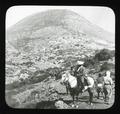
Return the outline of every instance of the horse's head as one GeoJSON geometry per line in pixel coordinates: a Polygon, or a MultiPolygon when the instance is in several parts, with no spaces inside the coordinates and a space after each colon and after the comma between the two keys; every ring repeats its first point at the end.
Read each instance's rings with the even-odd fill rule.
{"type": "Polygon", "coordinates": [[[61,81],[60,83],[63,84],[67,83],[69,78],[68,73],[66,72],[63,74],[62,74],[61,78],[62,76],[61,81]]]}

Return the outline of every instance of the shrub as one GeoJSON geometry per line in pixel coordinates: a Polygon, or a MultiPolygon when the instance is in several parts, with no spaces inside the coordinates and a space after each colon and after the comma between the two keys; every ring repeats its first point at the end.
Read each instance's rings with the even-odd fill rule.
{"type": "Polygon", "coordinates": [[[92,58],[87,58],[83,61],[85,61],[84,64],[85,67],[91,67],[95,66],[98,62],[96,59],[92,58]]]}
{"type": "Polygon", "coordinates": [[[104,62],[101,67],[100,70],[100,71],[109,70],[111,69],[111,65],[109,63],[105,62],[104,62]]]}
{"type": "Polygon", "coordinates": [[[99,61],[102,61],[106,60],[111,59],[112,56],[110,51],[107,49],[102,49],[100,52],[96,53],[95,57],[93,58],[99,61]]]}
{"type": "Polygon", "coordinates": [[[61,78],[60,74],[61,74],[62,69],[57,67],[53,68],[51,68],[47,69],[47,70],[46,74],[47,73],[51,76],[56,78],[56,80],[61,78]]]}
{"type": "Polygon", "coordinates": [[[111,50],[111,57],[114,57],[115,55],[115,50],[111,50]]]}

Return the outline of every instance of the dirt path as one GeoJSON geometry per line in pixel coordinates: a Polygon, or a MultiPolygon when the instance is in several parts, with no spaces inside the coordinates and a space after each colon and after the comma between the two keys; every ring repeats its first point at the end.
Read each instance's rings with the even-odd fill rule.
{"type": "MultiPolygon", "coordinates": [[[[86,92],[81,95],[79,95],[79,100],[75,102],[75,105],[78,106],[77,109],[106,109],[111,107],[114,103],[114,94],[112,97],[110,101],[110,104],[109,105],[105,103],[103,99],[102,98],[101,96],[100,99],[97,99],[95,95],[94,97],[93,106],[91,106],[88,104],[89,96],[87,92],[86,92]]],[[[63,95],[62,98],[63,98],[65,103],[69,104],[71,107],[73,103],[72,101],[72,97],[69,95],[63,95]]],[[[74,107],[75,109],[77,108],[75,107],[74,107]]]]}

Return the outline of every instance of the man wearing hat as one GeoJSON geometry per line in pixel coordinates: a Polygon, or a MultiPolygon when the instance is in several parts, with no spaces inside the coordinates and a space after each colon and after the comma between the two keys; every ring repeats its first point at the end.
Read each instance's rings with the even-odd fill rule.
{"type": "Polygon", "coordinates": [[[102,74],[103,73],[99,73],[99,74],[96,80],[97,89],[98,97],[97,96],[98,100],[101,92],[103,96],[103,88],[104,82],[104,78],[102,74]]]}
{"type": "MultiPolygon", "coordinates": [[[[74,73],[75,77],[77,78],[78,86],[80,86],[81,82],[82,80],[83,83],[81,84],[84,84],[84,78],[82,78],[86,76],[86,73],[84,65],[83,67],[84,62],[82,61],[77,61],[77,63],[74,73]]],[[[81,86],[85,86],[83,85],[81,85],[81,86]]]]}
{"type": "Polygon", "coordinates": [[[106,74],[104,77],[104,86],[103,90],[105,94],[105,101],[108,105],[110,102],[110,100],[112,96],[112,89],[113,81],[111,77],[110,76],[111,74],[109,70],[108,71],[107,69],[106,74]]]}

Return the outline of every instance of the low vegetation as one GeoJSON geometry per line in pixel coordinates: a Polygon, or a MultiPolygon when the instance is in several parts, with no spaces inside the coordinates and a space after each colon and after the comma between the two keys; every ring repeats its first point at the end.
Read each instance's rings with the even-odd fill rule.
{"type": "Polygon", "coordinates": [[[101,50],[97,53],[95,54],[94,59],[99,61],[103,61],[111,59],[115,54],[115,52],[113,51],[111,51],[107,49],[103,49],[101,50]]]}

